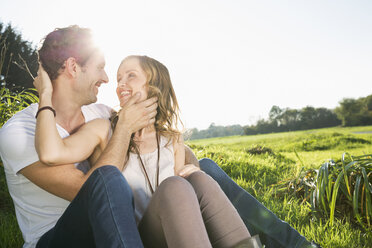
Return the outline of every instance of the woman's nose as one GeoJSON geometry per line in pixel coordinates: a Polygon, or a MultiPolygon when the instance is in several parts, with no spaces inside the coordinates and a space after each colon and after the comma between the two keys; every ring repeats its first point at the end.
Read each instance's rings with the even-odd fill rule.
{"type": "Polygon", "coordinates": [[[118,87],[125,87],[126,85],[127,84],[123,81],[119,81],[118,83],[118,87]]]}

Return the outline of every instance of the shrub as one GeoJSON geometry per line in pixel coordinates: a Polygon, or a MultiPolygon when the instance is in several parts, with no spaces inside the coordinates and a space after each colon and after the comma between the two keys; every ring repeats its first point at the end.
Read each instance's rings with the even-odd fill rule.
{"type": "Polygon", "coordinates": [[[23,90],[19,92],[13,92],[8,89],[9,88],[2,87],[0,90],[0,127],[10,118],[17,112],[25,108],[31,104],[34,103],[38,102],[38,98],[36,95],[36,90],[34,89],[29,89],[23,90]]]}
{"type": "Polygon", "coordinates": [[[329,217],[330,224],[333,224],[335,215],[342,216],[347,216],[355,222],[359,223],[364,228],[371,227],[372,207],[371,197],[372,191],[371,185],[372,163],[372,154],[360,156],[354,156],[344,153],[341,159],[337,161],[330,160],[321,165],[318,170],[312,169],[305,171],[302,170],[297,178],[290,180],[286,180],[277,185],[279,191],[288,190],[294,195],[302,197],[304,201],[310,202],[313,210],[323,216],[329,217]]]}
{"type": "Polygon", "coordinates": [[[268,154],[274,154],[271,148],[263,146],[257,145],[249,149],[245,149],[246,152],[253,155],[268,154]]]}

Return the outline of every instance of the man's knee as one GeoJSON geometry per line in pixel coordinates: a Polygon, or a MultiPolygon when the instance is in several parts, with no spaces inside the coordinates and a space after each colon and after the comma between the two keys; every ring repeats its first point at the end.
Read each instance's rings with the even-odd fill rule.
{"type": "Polygon", "coordinates": [[[201,170],[202,170],[209,174],[214,172],[220,168],[212,159],[206,158],[202,158],[199,162],[201,170]]]}
{"type": "Polygon", "coordinates": [[[120,197],[132,199],[133,197],[132,191],[128,183],[125,178],[117,167],[109,165],[105,165],[96,169],[91,175],[88,179],[86,183],[91,190],[91,196],[100,195],[95,193],[99,192],[104,192],[112,194],[118,194],[120,197]]]}
{"type": "Polygon", "coordinates": [[[208,158],[203,158],[199,160],[199,164],[201,165],[202,164],[207,166],[211,164],[211,163],[215,163],[212,159],[208,158]]]}
{"type": "Polygon", "coordinates": [[[212,160],[208,158],[204,158],[200,160],[200,166],[201,170],[208,174],[210,176],[220,184],[223,179],[227,177],[226,173],[212,160]]]}
{"type": "Polygon", "coordinates": [[[98,174],[102,176],[109,176],[115,174],[122,174],[116,166],[108,165],[104,165],[106,166],[102,166],[94,170],[91,176],[89,177],[96,176],[98,174]]]}

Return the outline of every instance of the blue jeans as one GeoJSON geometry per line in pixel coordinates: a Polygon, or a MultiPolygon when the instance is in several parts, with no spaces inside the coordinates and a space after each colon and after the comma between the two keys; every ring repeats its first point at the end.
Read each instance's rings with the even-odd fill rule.
{"type": "Polygon", "coordinates": [[[95,170],[82,187],[77,195],[67,208],[54,227],[42,236],[37,244],[36,248],[55,247],[74,247],[79,248],[90,247],[129,247],[138,248],[143,247],[137,227],[134,215],[133,201],[133,197],[131,189],[120,171],[115,166],[104,166],[95,170]]]}
{"type": "Polygon", "coordinates": [[[262,242],[267,248],[274,247],[272,248],[289,247],[313,247],[304,237],[287,223],[281,220],[274,214],[252,196],[233,181],[214,161],[206,158],[199,161],[201,169],[217,181],[220,186],[237,210],[252,236],[258,234],[262,242]]]}

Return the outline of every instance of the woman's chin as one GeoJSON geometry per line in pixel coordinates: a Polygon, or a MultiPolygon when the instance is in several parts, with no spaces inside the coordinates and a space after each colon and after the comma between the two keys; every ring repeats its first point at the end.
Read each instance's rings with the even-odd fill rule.
{"type": "Polygon", "coordinates": [[[123,97],[119,99],[120,103],[121,106],[125,105],[129,100],[131,96],[127,96],[123,97]]]}

